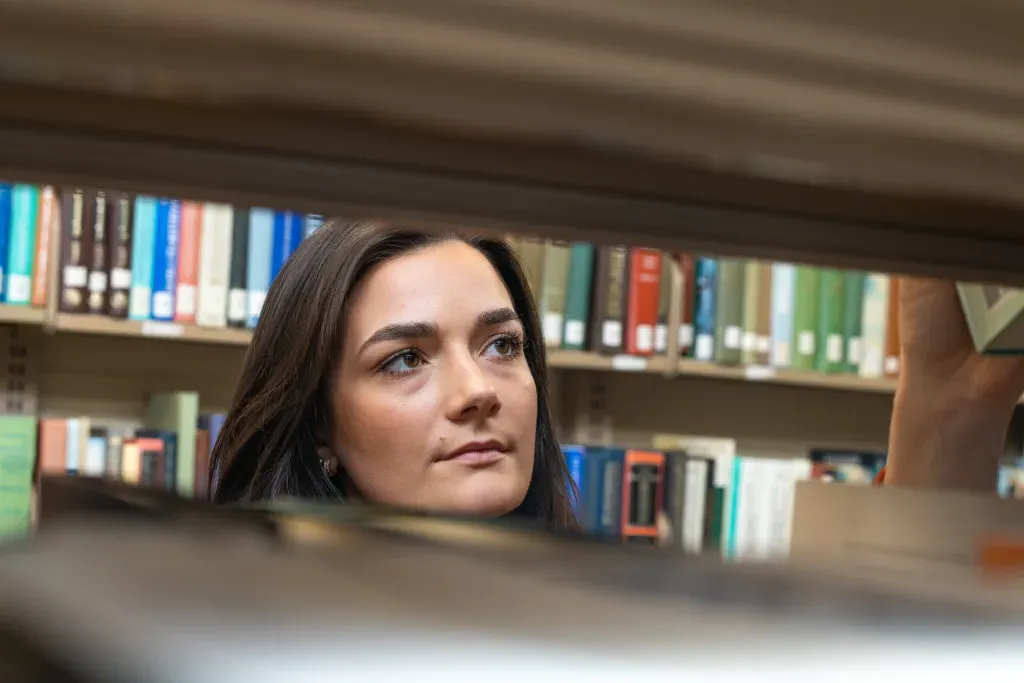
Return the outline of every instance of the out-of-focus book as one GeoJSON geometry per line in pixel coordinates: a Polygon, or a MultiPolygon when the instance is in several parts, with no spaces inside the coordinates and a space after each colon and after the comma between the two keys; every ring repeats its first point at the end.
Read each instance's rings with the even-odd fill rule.
{"type": "Polygon", "coordinates": [[[958,283],[957,288],[968,327],[975,346],[979,352],[989,354],[1024,354],[1024,289],[1014,288],[996,285],[987,285],[968,283],[958,283]]]}

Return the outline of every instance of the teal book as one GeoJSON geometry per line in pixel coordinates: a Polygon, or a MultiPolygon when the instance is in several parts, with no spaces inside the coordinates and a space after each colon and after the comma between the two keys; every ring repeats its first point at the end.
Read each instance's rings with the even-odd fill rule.
{"type": "Polygon", "coordinates": [[[564,327],[562,338],[562,348],[574,350],[584,350],[587,345],[586,333],[590,317],[591,290],[593,278],[594,246],[586,243],[574,243],[570,249],[570,255],[565,304],[564,327]]]}
{"type": "Polygon", "coordinates": [[[33,474],[36,452],[37,424],[35,418],[19,416],[0,416],[0,540],[24,536],[30,531],[31,519],[33,474]]]}
{"type": "Polygon", "coordinates": [[[12,214],[6,279],[6,303],[10,305],[26,306],[30,303],[37,231],[39,195],[38,187],[32,185],[16,184],[12,190],[12,214]]]}

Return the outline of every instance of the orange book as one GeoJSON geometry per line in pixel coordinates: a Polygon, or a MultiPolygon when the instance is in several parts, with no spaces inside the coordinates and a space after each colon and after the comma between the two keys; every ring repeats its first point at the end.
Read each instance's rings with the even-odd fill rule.
{"type": "Polygon", "coordinates": [[[39,308],[47,307],[49,284],[49,262],[51,239],[55,239],[60,227],[60,219],[59,204],[55,189],[51,186],[43,186],[39,196],[39,204],[36,243],[32,281],[31,306],[39,308]]]}
{"type": "Polygon", "coordinates": [[[658,536],[657,523],[658,514],[662,507],[664,490],[665,455],[660,452],[628,449],[624,454],[622,500],[622,538],[627,539],[649,539],[655,542],[658,536]]]}
{"type": "Polygon", "coordinates": [[[635,248],[630,250],[630,258],[626,333],[626,354],[648,356],[654,354],[654,331],[657,323],[662,269],[662,255],[658,250],[635,248]]]}
{"type": "Polygon", "coordinates": [[[185,324],[194,324],[197,308],[198,277],[202,214],[202,204],[184,200],[181,204],[181,217],[175,312],[174,321],[185,324]]]}
{"type": "Polygon", "coordinates": [[[40,475],[64,475],[67,471],[67,420],[62,418],[45,418],[39,420],[38,455],[38,469],[40,475]]]}

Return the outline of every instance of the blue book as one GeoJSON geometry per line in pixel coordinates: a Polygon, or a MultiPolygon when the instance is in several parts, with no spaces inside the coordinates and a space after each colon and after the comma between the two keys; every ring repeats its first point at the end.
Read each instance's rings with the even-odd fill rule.
{"type": "Polygon", "coordinates": [[[279,211],[274,213],[274,223],[271,268],[271,282],[276,278],[284,264],[297,247],[303,236],[303,225],[300,214],[289,211],[279,211]]]}
{"type": "Polygon", "coordinates": [[[153,275],[151,313],[151,319],[159,321],[173,321],[175,312],[175,298],[177,286],[177,271],[180,235],[181,206],[178,200],[160,199],[157,205],[156,233],[154,242],[153,275]]]}
{"type": "Polygon", "coordinates": [[[311,235],[323,225],[324,221],[324,216],[317,214],[307,214],[304,219],[304,237],[308,237],[311,235]]]}
{"type": "Polygon", "coordinates": [[[13,207],[12,202],[12,184],[0,183],[0,302],[6,301],[6,269],[8,258],[13,207]]]}
{"type": "Polygon", "coordinates": [[[263,208],[251,208],[249,219],[249,232],[247,262],[246,285],[248,292],[248,318],[247,327],[253,328],[257,325],[262,307],[271,283],[274,234],[274,214],[272,210],[263,208]]]}
{"type": "Polygon", "coordinates": [[[625,455],[624,449],[599,447],[587,447],[583,478],[583,490],[580,520],[581,526],[586,533],[594,536],[614,538],[621,538],[622,530],[621,514],[623,470],[625,455]]]}
{"type": "Polygon", "coordinates": [[[129,318],[133,320],[150,320],[157,222],[157,200],[153,197],[140,195],[135,198],[131,236],[132,245],[131,264],[131,282],[129,310],[129,318]]]}
{"type": "Polygon", "coordinates": [[[584,482],[584,472],[586,449],[579,445],[563,445],[562,450],[568,469],[571,481],[575,486],[575,492],[572,485],[568,486],[571,500],[572,509],[575,516],[580,519],[582,494],[584,482]]]}
{"type": "Polygon", "coordinates": [[[707,361],[713,360],[715,344],[717,270],[717,261],[712,258],[698,258],[695,263],[694,342],[693,355],[695,359],[707,361]]]}

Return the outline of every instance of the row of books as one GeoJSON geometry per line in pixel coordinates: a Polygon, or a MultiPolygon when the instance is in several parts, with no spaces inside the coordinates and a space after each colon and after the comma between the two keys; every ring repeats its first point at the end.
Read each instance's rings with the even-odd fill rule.
{"type": "MultiPolygon", "coordinates": [[[[558,348],[644,356],[667,353],[671,302],[680,301],[677,341],[684,356],[724,364],[753,364],[827,372],[858,373],[869,378],[898,372],[897,281],[885,275],[729,258],[671,255],[655,250],[511,237],[536,296],[547,344],[558,348]],[[673,292],[674,282],[681,282],[682,292],[673,292]]],[[[322,217],[288,211],[153,197],[93,189],[0,184],[0,263],[6,266],[0,297],[6,304],[44,306],[47,300],[49,239],[60,239],[60,311],[82,313],[214,327],[254,327],[269,286],[298,244],[322,225],[322,217]]]]}
{"type": "Polygon", "coordinates": [[[0,263],[7,268],[0,278],[0,301],[12,306],[45,306],[47,301],[49,240],[60,239],[60,311],[68,313],[85,313],[137,320],[153,320],[214,327],[255,327],[270,284],[297,245],[324,222],[320,215],[137,195],[105,190],[0,183],[0,263]]]}
{"type": "Polygon", "coordinates": [[[670,334],[675,334],[682,354],[697,360],[729,365],[760,365],[876,377],[897,375],[899,359],[898,317],[898,280],[887,275],[731,258],[714,258],[653,250],[512,237],[511,242],[519,254],[537,300],[547,344],[556,348],[645,356],[667,353],[670,334]],[[679,327],[672,332],[668,328],[673,301],[680,302],[679,327]]]}
{"type": "Polygon", "coordinates": [[[61,475],[74,474],[115,478],[131,484],[160,488],[191,498],[205,499],[208,495],[208,475],[212,449],[224,420],[224,414],[200,414],[198,394],[194,392],[171,392],[151,395],[143,425],[135,429],[112,427],[89,417],[45,417],[0,415],[0,536],[23,533],[27,527],[31,508],[31,486],[37,474],[61,475]]]}
{"type": "Polygon", "coordinates": [[[869,484],[884,465],[887,455],[875,452],[813,450],[807,457],[773,458],[737,454],[735,441],[723,438],[658,435],[653,442],[662,448],[649,450],[596,446],[567,445],[562,448],[579,494],[574,503],[583,528],[588,534],[621,539],[627,542],[654,542],[668,532],[671,542],[691,553],[716,552],[728,559],[777,559],[788,555],[796,483],[810,479],[850,484],[869,484]]]}

